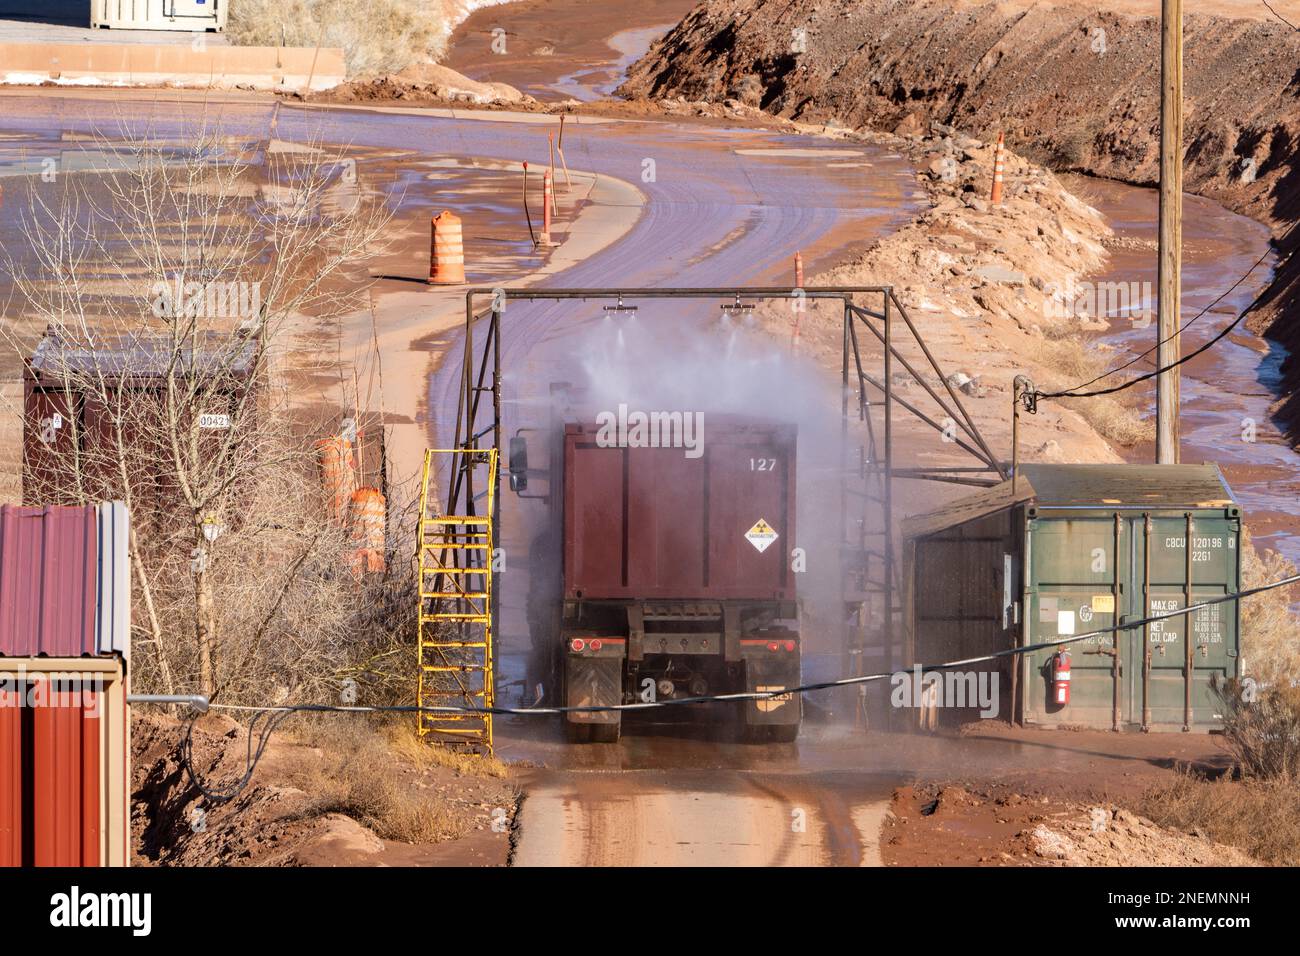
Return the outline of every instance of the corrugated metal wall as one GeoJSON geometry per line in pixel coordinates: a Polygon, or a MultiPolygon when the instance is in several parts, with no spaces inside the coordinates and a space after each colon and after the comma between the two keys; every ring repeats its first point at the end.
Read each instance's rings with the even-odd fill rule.
{"type": "Polygon", "coordinates": [[[79,657],[115,653],[129,657],[130,591],[128,544],[129,515],[123,502],[81,507],[0,507],[0,655],[16,657],[79,657]]]}
{"type": "Polygon", "coordinates": [[[32,812],[31,862],[38,866],[99,866],[100,808],[100,721],[96,693],[53,689],[58,686],[46,680],[47,705],[30,708],[33,740],[31,778],[32,812]]]}
{"type": "Polygon", "coordinates": [[[99,533],[95,507],[24,508],[7,505],[0,508],[0,655],[28,657],[77,657],[97,654],[96,620],[99,533]]]}

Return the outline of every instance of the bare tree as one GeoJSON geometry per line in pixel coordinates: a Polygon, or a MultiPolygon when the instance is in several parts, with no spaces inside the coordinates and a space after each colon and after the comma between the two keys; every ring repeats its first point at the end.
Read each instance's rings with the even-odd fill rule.
{"type": "Polygon", "coordinates": [[[144,137],[94,143],[115,169],[103,177],[69,173],[29,185],[20,245],[5,248],[19,313],[2,327],[8,345],[27,357],[28,413],[41,437],[24,455],[24,496],[28,501],[82,503],[121,498],[134,517],[130,553],[136,600],[136,647],[145,651],[135,679],[168,692],[193,689],[213,696],[254,685],[281,698],[305,691],[302,683],[356,670],[346,638],[364,606],[344,557],[355,542],[323,504],[310,439],[337,428],[337,409],[327,403],[316,424],[288,385],[311,386],[312,367],[302,361],[305,341],[361,305],[355,265],[375,251],[389,218],[383,204],[360,187],[352,161],[317,147],[270,143],[261,150],[207,129],[179,146],[158,145],[144,137]]]}

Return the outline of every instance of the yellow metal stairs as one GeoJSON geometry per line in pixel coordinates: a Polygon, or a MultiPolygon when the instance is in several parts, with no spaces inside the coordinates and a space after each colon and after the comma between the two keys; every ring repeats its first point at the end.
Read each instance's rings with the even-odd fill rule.
{"type": "MultiPolygon", "coordinates": [[[[426,451],[422,478],[417,549],[419,580],[419,677],[417,701],[421,708],[452,706],[491,708],[494,703],[494,673],[492,567],[494,547],[493,521],[497,472],[497,449],[477,451],[431,449],[426,451]],[[481,515],[441,515],[430,489],[440,458],[454,468],[472,454],[471,467],[481,470],[486,478],[486,512],[481,515]]],[[[428,713],[422,709],[419,715],[419,734],[477,753],[493,752],[492,714],[428,713]]]]}

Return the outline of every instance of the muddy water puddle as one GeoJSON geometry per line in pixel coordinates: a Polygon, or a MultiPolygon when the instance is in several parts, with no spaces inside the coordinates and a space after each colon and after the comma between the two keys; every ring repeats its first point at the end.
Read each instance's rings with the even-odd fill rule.
{"type": "Polygon", "coordinates": [[[666,23],[652,26],[626,30],[616,34],[606,41],[609,47],[620,55],[616,60],[584,68],[564,76],[548,88],[555,93],[585,102],[596,100],[611,95],[624,79],[627,69],[647,51],[655,40],[667,32],[674,24],[666,23]]]}
{"type": "MultiPolygon", "coordinates": [[[[1257,545],[1278,550],[1294,561],[1300,560],[1300,459],[1269,412],[1280,385],[1280,366],[1287,353],[1282,347],[1246,330],[1244,321],[1223,339],[1182,366],[1181,460],[1188,463],[1217,462],[1242,506],[1257,545]]],[[[1265,227],[1203,198],[1187,195],[1184,200],[1184,232],[1181,347],[1185,356],[1212,339],[1246,309],[1267,283],[1275,261],[1265,227]]],[[[1121,294],[1111,302],[1110,329],[1096,338],[1113,349],[1111,367],[1132,359],[1155,345],[1157,196],[1154,190],[1071,176],[1068,184],[1085,200],[1105,214],[1122,245],[1112,248],[1107,269],[1089,280],[1121,294]]],[[[1102,380],[1095,387],[1106,387],[1155,368],[1153,351],[1119,375],[1102,380]]],[[[1123,451],[1127,460],[1145,462],[1155,459],[1150,442],[1123,451]]],[[[1154,383],[1136,385],[1144,409],[1154,410],[1154,383]]]]}

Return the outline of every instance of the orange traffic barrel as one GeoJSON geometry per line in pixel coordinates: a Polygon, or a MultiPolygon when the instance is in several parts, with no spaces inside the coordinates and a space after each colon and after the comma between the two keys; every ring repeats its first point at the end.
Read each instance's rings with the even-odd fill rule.
{"type": "Polygon", "coordinates": [[[319,456],[323,487],[330,516],[341,525],[346,521],[350,502],[356,487],[355,464],[351,442],[339,435],[316,441],[314,447],[319,456]]]}
{"type": "Polygon", "coordinates": [[[354,576],[358,578],[366,573],[382,573],[385,569],[385,530],[386,502],[384,496],[376,488],[367,487],[357,489],[351,496],[350,521],[351,538],[356,547],[348,556],[348,562],[354,576]]]}
{"type": "Polygon", "coordinates": [[[431,253],[429,283],[434,284],[465,284],[465,279],[462,225],[460,218],[449,211],[445,210],[431,220],[431,253]]]}
{"type": "Polygon", "coordinates": [[[994,173],[990,199],[991,204],[996,205],[1000,204],[1002,200],[1005,158],[1004,141],[1004,134],[1000,132],[995,148],[994,157],[994,173]]]}
{"type": "Polygon", "coordinates": [[[362,487],[353,492],[351,496],[351,527],[353,540],[360,546],[383,551],[385,544],[385,527],[386,501],[381,492],[371,487],[362,487]]]}

